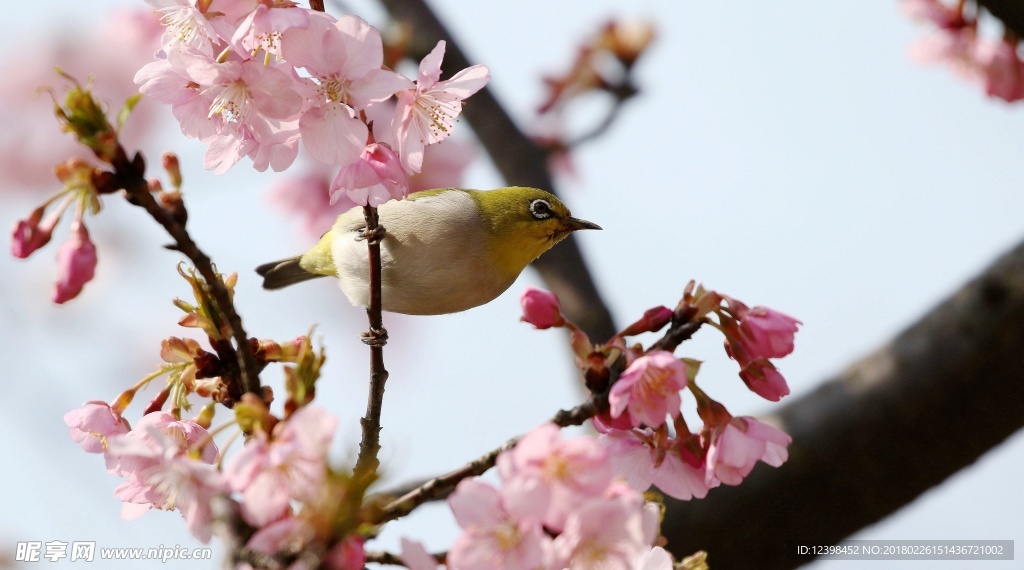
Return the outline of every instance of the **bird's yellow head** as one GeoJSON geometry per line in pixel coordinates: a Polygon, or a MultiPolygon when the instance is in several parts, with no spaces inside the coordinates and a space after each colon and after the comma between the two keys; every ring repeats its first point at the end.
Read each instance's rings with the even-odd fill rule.
{"type": "Polygon", "coordinates": [[[539,189],[524,187],[507,187],[498,189],[471,193],[487,229],[487,247],[489,254],[498,267],[512,275],[517,275],[524,267],[574,231],[582,229],[602,229],[597,224],[573,217],[567,207],[554,195],[539,189]]]}

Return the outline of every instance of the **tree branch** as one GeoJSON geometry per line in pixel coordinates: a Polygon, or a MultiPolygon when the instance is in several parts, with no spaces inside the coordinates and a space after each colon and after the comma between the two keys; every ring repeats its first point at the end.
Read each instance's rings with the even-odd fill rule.
{"type": "MultiPolygon", "coordinates": [[[[541,188],[557,194],[554,183],[547,170],[547,153],[532,142],[519,128],[497,100],[490,88],[484,88],[472,96],[463,112],[496,167],[508,184],[541,188]]],[[[532,264],[552,291],[559,297],[563,311],[593,339],[609,339],[616,331],[610,312],[599,293],[574,236],[571,235],[532,264]]],[[[439,39],[447,41],[443,69],[446,76],[471,65],[470,59],[433,12],[422,0],[380,0],[393,19],[414,22],[410,52],[414,54],[428,54],[439,39]]]]}
{"type": "Polygon", "coordinates": [[[119,146],[111,164],[114,170],[112,184],[125,190],[129,202],[142,208],[161,225],[175,241],[173,248],[183,254],[191,261],[205,281],[217,310],[227,319],[235,344],[232,348],[228,342],[224,348],[235,354],[236,360],[226,359],[222,362],[228,368],[229,376],[236,372],[242,392],[251,392],[261,395],[258,365],[249,339],[227,289],[218,276],[211,260],[194,242],[182,222],[157,202],[150,190],[144,176],[145,168],[141,155],[137,154],[134,160],[129,161],[123,148],[119,146]]]}
{"type": "Polygon", "coordinates": [[[387,340],[387,333],[382,324],[382,288],[380,243],[385,236],[385,228],[378,223],[378,213],[376,208],[368,206],[363,207],[366,226],[358,238],[367,240],[368,253],[370,297],[367,312],[370,330],[362,335],[362,341],[370,346],[371,356],[371,375],[366,414],[360,421],[362,429],[362,436],[355,470],[357,474],[375,472],[379,466],[378,454],[380,449],[379,436],[381,429],[381,417],[385,383],[388,378],[383,359],[383,348],[387,340]]]}
{"type": "Polygon", "coordinates": [[[759,465],[741,486],[714,488],[705,500],[670,503],[663,526],[671,550],[679,557],[703,548],[713,568],[792,568],[810,561],[795,557],[795,544],[831,544],[887,516],[974,461],[1024,425],[1024,247],[1022,243],[885,346],[846,369],[813,392],[788,404],[773,418],[792,438],[789,461],[779,469],[759,465]]]}

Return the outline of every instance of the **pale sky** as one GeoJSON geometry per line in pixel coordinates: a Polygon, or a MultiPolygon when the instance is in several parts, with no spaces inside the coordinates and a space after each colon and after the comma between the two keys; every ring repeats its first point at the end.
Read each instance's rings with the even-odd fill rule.
{"type": "MultiPolygon", "coordinates": [[[[797,397],[897,333],[1024,237],[1024,196],[1020,175],[1024,118],[1018,107],[991,100],[945,70],[910,62],[906,49],[927,31],[904,18],[893,1],[757,3],[564,1],[475,2],[449,0],[434,2],[475,61],[489,65],[497,95],[524,122],[541,99],[540,74],[564,70],[578,41],[611,15],[653,18],[660,36],[637,70],[642,95],[629,104],[609,134],[576,154],[578,178],[559,187],[574,213],[606,228],[579,236],[587,258],[620,325],[658,304],[673,305],[689,278],[746,301],[779,309],[804,321],[793,355],[779,365],[797,397]]],[[[156,367],[160,338],[185,334],[170,299],[189,293],[173,270],[178,257],[158,248],[168,239],[139,212],[114,199],[90,227],[101,254],[97,278],[77,301],[56,308],[48,301],[56,243],[24,263],[0,255],[0,354],[7,392],[0,402],[0,425],[7,431],[0,511],[0,549],[20,540],[96,540],[99,546],[195,545],[177,514],[155,512],[125,523],[100,457],[84,454],[70,441],[61,415],[88,400],[109,400],[156,367]]],[[[519,323],[518,294],[539,279],[528,270],[508,292],[482,308],[444,317],[384,317],[392,338],[384,354],[391,376],[384,405],[383,459],[388,482],[396,482],[451,470],[577,402],[572,366],[561,335],[519,323]]],[[[224,271],[241,273],[236,300],[251,335],[284,340],[305,333],[314,322],[329,354],[317,400],[342,418],[333,456],[340,465],[354,458],[368,374],[366,350],[356,338],[366,321],[327,280],[272,294],[261,290],[252,267],[306,248],[292,221],[268,207],[264,191],[272,179],[242,162],[221,178],[202,171],[200,145],[170,137],[146,153],[172,149],[181,153],[191,230],[224,271]]],[[[1019,478],[1024,439],[1019,435],[888,519],[852,537],[864,539],[1024,539],[1019,478]]],[[[704,360],[701,385],[737,415],[770,412],[773,405],[746,391],[721,349],[721,338],[707,329],[676,353],[704,360]]],[[[5,52],[12,58],[27,34],[49,29],[53,12],[93,21],[102,6],[142,2],[89,2],[13,6],[2,23],[5,52]]],[[[433,507],[385,530],[379,545],[392,549],[402,534],[443,550],[457,532],[445,508],[433,507]]],[[[488,163],[479,159],[467,174],[466,187],[489,188],[503,184],[488,163]]],[[[40,199],[5,192],[2,223],[24,216],[40,199]]],[[[886,562],[886,568],[954,568],[955,562],[886,562]]],[[[863,562],[816,562],[815,569],[863,568],[863,562]]],[[[264,381],[280,385],[280,372],[268,368],[264,381]]],[[[1013,562],[988,562],[984,568],[1010,568],[1013,562]]],[[[358,12],[378,24],[380,11],[358,12]]]]}

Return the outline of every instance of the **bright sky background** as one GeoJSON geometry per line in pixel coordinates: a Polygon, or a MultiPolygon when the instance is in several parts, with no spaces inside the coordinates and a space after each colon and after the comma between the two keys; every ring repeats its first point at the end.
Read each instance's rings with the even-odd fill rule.
{"type": "MultiPolygon", "coordinates": [[[[906,55],[908,46],[927,32],[904,18],[893,1],[760,3],[565,1],[475,2],[450,0],[434,2],[471,55],[490,67],[498,97],[525,121],[542,98],[539,75],[564,70],[578,42],[611,15],[653,18],[659,27],[657,42],[639,64],[640,97],[630,104],[608,135],[574,156],[580,177],[560,187],[576,215],[600,223],[606,230],[580,235],[585,254],[620,325],[658,304],[673,305],[689,278],[753,304],[769,305],[804,320],[795,353],[780,365],[797,397],[823,379],[892,337],[1024,236],[1024,195],[1020,173],[1024,114],[939,69],[913,63],[906,55]]],[[[154,512],[125,523],[100,457],[81,453],[69,438],[61,416],[86,400],[110,399],[156,367],[160,338],[184,334],[170,300],[189,293],[173,269],[179,257],[158,248],[168,240],[153,223],[119,199],[108,199],[103,213],[89,225],[100,252],[98,275],[80,298],[60,308],[48,302],[55,252],[66,225],[52,244],[25,263],[0,255],[0,356],[5,393],[0,402],[4,465],[0,495],[0,554],[23,540],[96,540],[99,547],[195,545],[177,514],[154,512]]],[[[561,334],[519,324],[518,293],[539,279],[529,271],[499,300],[464,314],[423,318],[384,315],[392,339],[384,354],[391,374],[384,406],[383,458],[387,480],[392,483],[451,470],[578,401],[573,371],[561,334]]],[[[201,145],[173,137],[147,151],[151,164],[163,150],[174,149],[182,158],[191,231],[224,271],[240,272],[236,301],[251,335],[285,340],[301,334],[314,322],[329,354],[317,400],[342,418],[334,456],[342,464],[355,456],[368,372],[366,349],[356,339],[366,320],[327,280],[275,293],[262,292],[252,267],[306,248],[293,223],[267,205],[264,191],[273,179],[242,163],[220,178],[201,170],[201,145]]],[[[914,503],[853,539],[1024,539],[1023,492],[1019,482],[1024,439],[1018,435],[914,503]]],[[[17,3],[0,22],[3,53],[39,67],[22,41],[57,30],[49,19],[60,13],[65,34],[96,23],[106,7],[133,1],[17,3]]],[[[747,391],[721,349],[721,338],[707,330],[678,353],[705,360],[702,385],[736,415],[769,412],[772,406],[747,391]]],[[[392,548],[401,534],[421,539],[436,550],[448,545],[456,530],[444,508],[433,507],[387,530],[380,544],[392,548]]],[[[0,222],[7,227],[45,197],[3,189],[0,222]]],[[[503,183],[482,159],[468,173],[466,186],[490,189],[503,183]]],[[[958,562],[885,562],[887,568],[954,568],[958,562]]],[[[863,568],[863,562],[819,562],[816,569],[863,568]]],[[[263,377],[280,389],[280,372],[271,367],[263,377]]],[[[358,13],[379,24],[379,8],[358,13]]],[[[989,562],[984,568],[1010,568],[1013,562],[989,562]]],[[[147,397],[127,412],[136,418],[147,397]]]]}

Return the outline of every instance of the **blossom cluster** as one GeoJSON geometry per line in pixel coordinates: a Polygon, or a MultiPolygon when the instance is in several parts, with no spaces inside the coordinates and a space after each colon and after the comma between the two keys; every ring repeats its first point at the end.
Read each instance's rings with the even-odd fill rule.
{"type": "Polygon", "coordinates": [[[408,194],[407,176],[422,171],[424,148],[448,138],[462,109],[462,101],[483,87],[490,77],[487,67],[476,64],[443,81],[440,77],[445,44],[443,40],[421,61],[416,82],[385,68],[381,36],[377,30],[356,16],[335,17],[285,1],[251,0],[148,0],[161,14],[166,28],[156,60],[142,68],[135,77],[143,93],[170,105],[184,135],[208,143],[205,166],[220,174],[247,156],[257,170],[285,170],[295,160],[300,142],[311,157],[337,170],[329,189],[332,203],[375,206],[408,194]]]}
{"type": "Polygon", "coordinates": [[[57,255],[58,277],[53,287],[51,298],[55,303],[61,304],[76,297],[82,289],[94,276],[97,259],[96,247],[90,238],[84,219],[86,212],[97,213],[100,208],[100,202],[90,181],[92,168],[79,159],[72,159],[56,167],[56,175],[64,184],[64,188],[36,209],[25,219],[16,221],[11,233],[11,253],[15,258],[25,259],[49,242],[58,223],[69,208],[73,208],[74,212],[69,236],[60,247],[57,255]]]}
{"type": "Polygon", "coordinates": [[[598,443],[608,450],[608,460],[616,474],[640,490],[654,485],[667,495],[684,500],[705,497],[710,489],[722,484],[738,485],[759,461],[778,467],[789,457],[786,448],[791,439],[787,434],[752,417],[733,417],[724,406],[707,395],[696,383],[700,362],[679,358],[661,344],[644,351],[639,345],[627,346],[624,337],[658,331],[671,323],[672,328],[709,324],[724,334],[726,353],[740,364],[739,376],[750,390],[774,402],[790,392],[784,378],[769,359],[784,357],[793,351],[793,339],[800,321],[766,307],[749,308],[733,298],[695,286],[691,281],[675,310],[656,306],[603,345],[594,345],[585,334],[562,314],[557,298],[552,293],[530,287],[522,294],[523,320],[539,328],[568,327],[577,362],[594,394],[607,393],[608,409],[591,419],[599,434],[598,443]],[[692,433],[681,413],[682,390],[689,390],[695,398],[703,427],[692,433]],[[623,366],[617,381],[608,386],[611,368],[623,366]]]}
{"type": "MultiPolygon", "coordinates": [[[[356,16],[333,17],[284,0],[147,0],[159,14],[164,28],[156,58],[137,72],[134,80],[146,97],[170,106],[183,134],[208,144],[204,165],[220,174],[247,156],[257,170],[286,170],[295,160],[301,143],[307,154],[335,172],[326,190],[333,216],[358,205],[375,207],[389,200],[402,198],[410,192],[409,178],[422,172],[425,148],[450,137],[465,99],[486,85],[490,73],[484,65],[470,66],[446,80],[440,80],[445,41],[440,41],[421,62],[415,82],[384,67],[382,38],[377,30],[356,16]]],[[[73,299],[93,277],[98,257],[85,225],[84,215],[99,213],[99,195],[121,187],[100,188],[99,177],[110,174],[76,157],[55,169],[64,189],[12,227],[11,252],[23,259],[46,244],[66,209],[75,209],[70,235],[58,252],[59,275],[52,297],[57,304],[73,299]]],[[[118,138],[123,120],[138,99],[130,98],[115,127],[90,91],[76,83],[56,112],[66,131],[70,131],[103,162],[110,164],[127,158],[118,138]]],[[[303,203],[318,205],[317,188],[303,187],[303,203]]],[[[161,191],[159,180],[151,180],[153,191],[161,191]]]]}
{"type": "MultiPolygon", "coordinates": [[[[616,477],[611,467],[609,452],[592,438],[562,439],[559,426],[547,422],[524,436],[514,448],[499,455],[497,465],[502,484],[499,489],[476,478],[462,480],[448,501],[457,522],[463,530],[452,545],[446,560],[449,568],[461,570],[595,568],[636,568],[672,570],[672,557],[655,543],[660,525],[660,505],[646,501],[640,492],[616,477]]],[[[412,570],[435,570],[437,564],[418,543],[404,541],[403,560],[412,570]]]]}
{"type": "Polygon", "coordinates": [[[996,39],[984,36],[979,31],[977,4],[944,0],[902,0],[903,11],[912,19],[931,25],[934,32],[911,48],[911,56],[923,62],[944,64],[955,74],[968,82],[980,85],[989,96],[1012,102],[1024,99],[1024,64],[1018,51],[1019,39],[1008,31],[1000,38],[996,39]],[[974,6],[973,13],[968,11],[969,4],[974,6]]]}
{"type": "MultiPolygon", "coordinates": [[[[262,400],[251,394],[237,396],[237,383],[214,350],[208,351],[192,338],[170,337],[161,342],[160,356],[164,364],[109,403],[94,400],[66,414],[64,418],[73,438],[86,452],[104,454],[107,471],[125,479],[114,494],[125,503],[121,515],[130,520],[151,509],[179,510],[193,535],[206,543],[211,537],[213,497],[238,493],[242,519],[257,529],[288,518],[292,512],[291,501],[308,500],[326,474],[326,456],[337,421],[318,408],[307,406],[309,399],[299,393],[311,393],[323,358],[313,351],[308,336],[285,342],[253,339],[258,364],[262,367],[271,362],[292,363],[285,417],[275,418],[265,406],[274,396],[268,391],[262,400]],[[212,435],[232,425],[250,435],[248,444],[225,464],[223,454],[212,435]],[[159,377],[166,377],[166,385],[151,399],[133,428],[123,414],[139,392],[159,377]],[[217,429],[210,430],[217,402],[233,406],[235,418],[217,429]],[[192,419],[183,417],[192,409],[195,398],[206,402],[192,419]]],[[[195,304],[176,299],[175,304],[185,312],[178,325],[203,331],[214,347],[227,339],[220,316],[213,311],[206,285],[192,273],[178,270],[193,288],[195,304]]],[[[233,290],[236,275],[220,277],[230,294],[233,290]]]]}

